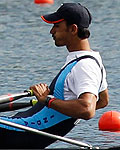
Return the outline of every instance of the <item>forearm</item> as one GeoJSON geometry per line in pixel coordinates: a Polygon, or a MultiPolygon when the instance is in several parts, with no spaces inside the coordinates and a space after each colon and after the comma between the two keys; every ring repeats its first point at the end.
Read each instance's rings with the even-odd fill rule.
{"type": "Polygon", "coordinates": [[[56,100],[52,102],[50,108],[51,108],[61,113],[74,118],[81,118],[83,113],[84,113],[85,109],[84,111],[84,107],[83,109],[82,106],[81,107],[82,108],[81,110],[80,108],[80,103],[79,105],[78,100],[62,100],[56,99],[56,100]],[[81,111],[81,115],[80,116],[79,110],[80,109],[81,111]]]}
{"type": "Polygon", "coordinates": [[[92,118],[95,114],[96,104],[96,96],[94,94],[90,93],[84,93],[80,95],[79,99],[69,100],[64,100],[56,99],[52,101],[51,99],[46,99],[48,98],[49,91],[50,91],[47,85],[45,84],[36,84],[38,85],[31,86],[30,89],[34,91],[33,92],[37,99],[41,102],[46,105],[47,102],[47,106],[61,113],[74,118],[79,118],[87,120],[92,118]],[[49,103],[50,101],[51,100],[51,103],[49,103]]]}
{"type": "MultiPolygon", "coordinates": [[[[79,118],[87,120],[92,118],[95,114],[95,105],[97,104],[92,104],[91,106],[91,101],[89,104],[88,100],[86,104],[84,99],[68,100],[61,100],[57,99],[51,103],[50,107],[55,110],[60,112],[60,113],[64,114],[68,116],[70,116],[74,118],[79,118]]],[[[95,100],[94,103],[96,103],[95,100]]]]}

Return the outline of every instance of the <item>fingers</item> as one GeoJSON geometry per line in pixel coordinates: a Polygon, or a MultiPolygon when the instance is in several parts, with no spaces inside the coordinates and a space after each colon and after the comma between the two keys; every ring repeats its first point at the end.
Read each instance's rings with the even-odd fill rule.
{"type": "Polygon", "coordinates": [[[36,96],[38,100],[43,101],[45,98],[46,100],[46,98],[50,91],[50,89],[49,89],[47,84],[41,83],[39,84],[37,84],[30,87],[30,88],[33,92],[35,96],[36,96]]]}
{"type": "Polygon", "coordinates": [[[47,91],[49,91],[48,85],[43,83],[39,83],[41,84],[37,84],[30,87],[31,90],[33,90],[33,92],[37,92],[41,95],[47,91]]]}

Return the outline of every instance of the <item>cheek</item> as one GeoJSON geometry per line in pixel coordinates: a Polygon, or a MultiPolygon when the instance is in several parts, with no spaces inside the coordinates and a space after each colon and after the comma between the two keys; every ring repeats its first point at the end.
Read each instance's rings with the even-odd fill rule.
{"type": "Polygon", "coordinates": [[[56,37],[57,37],[62,40],[66,40],[67,36],[66,32],[58,32],[57,34],[56,32],[56,37]]]}
{"type": "Polygon", "coordinates": [[[56,33],[55,38],[55,44],[58,46],[62,46],[66,45],[67,42],[66,35],[60,32],[58,33],[56,33]]]}

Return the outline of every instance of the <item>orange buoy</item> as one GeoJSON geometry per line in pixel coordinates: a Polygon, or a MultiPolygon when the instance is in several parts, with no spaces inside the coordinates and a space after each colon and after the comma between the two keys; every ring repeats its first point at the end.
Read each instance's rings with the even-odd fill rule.
{"type": "Polygon", "coordinates": [[[46,3],[53,4],[54,2],[54,0],[34,0],[34,3],[38,4],[42,4],[46,3]]]}
{"type": "Polygon", "coordinates": [[[99,130],[110,131],[115,131],[113,132],[118,131],[120,131],[120,112],[114,111],[107,111],[109,112],[105,112],[100,118],[98,123],[99,129],[99,130]]]}

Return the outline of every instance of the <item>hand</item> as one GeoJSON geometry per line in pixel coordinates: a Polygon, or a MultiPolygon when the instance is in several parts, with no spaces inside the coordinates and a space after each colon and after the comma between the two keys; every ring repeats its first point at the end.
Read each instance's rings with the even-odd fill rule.
{"type": "Polygon", "coordinates": [[[47,84],[41,83],[39,84],[37,84],[30,87],[30,90],[32,90],[34,94],[39,101],[43,103],[45,103],[46,98],[50,91],[50,89],[49,89],[47,84]]]}

